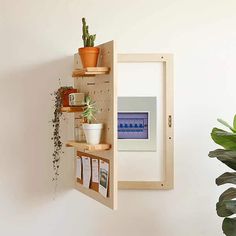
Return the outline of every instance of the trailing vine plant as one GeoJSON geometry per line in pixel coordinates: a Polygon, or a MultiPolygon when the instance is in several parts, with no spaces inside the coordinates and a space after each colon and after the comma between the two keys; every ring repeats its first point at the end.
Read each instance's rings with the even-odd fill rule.
{"type": "Polygon", "coordinates": [[[71,87],[60,87],[60,88],[53,92],[52,94],[54,97],[54,110],[52,122],[53,130],[53,135],[51,138],[51,139],[53,142],[54,146],[54,150],[52,155],[53,159],[53,166],[54,174],[53,181],[57,181],[58,180],[60,164],[60,160],[63,153],[62,148],[63,144],[61,140],[60,129],[60,125],[62,114],[61,107],[62,109],[62,93],[66,90],[73,88],[71,87]]]}

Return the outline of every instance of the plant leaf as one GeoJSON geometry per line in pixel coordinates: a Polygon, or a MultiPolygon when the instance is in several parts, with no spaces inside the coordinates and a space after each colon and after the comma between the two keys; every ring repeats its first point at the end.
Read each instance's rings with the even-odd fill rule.
{"type": "Polygon", "coordinates": [[[236,115],[234,116],[233,125],[233,126],[236,131],[236,115]]]}
{"type": "Polygon", "coordinates": [[[214,127],[211,133],[211,136],[215,143],[219,144],[227,150],[236,150],[236,134],[225,131],[221,129],[215,128],[214,127]]]}
{"type": "Polygon", "coordinates": [[[219,119],[218,117],[217,121],[219,122],[231,130],[231,131],[236,132],[236,130],[233,128],[235,127],[233,127],[227,123],[227,122],[222,119],[219,119]]]}
{"type": "Polygon", "coordinates": [[[222,225],[222,229],[225,235],[228,236],[235,236],[236,234],[236,218],[225,218],[222,225]]]}
{"type": "Polygon", "coordinates": [[[231,188],[228,189],[221,194],[219,198],[219,201],[230,200],[236,198],[236,188],[231,187],[231,188]]]}
{"type": "Polygon", "coordinates": [[[236,200],[223,200],[225,201],[221,201],[216,204],[216,208],[218,216],[223,217],[225,217],[233,215],[235,212],[236,214],[236,200]]]}
{"type": "Polygon", "coordinates": [[[234,172],[227,172],[223,174],[216,179],[216,183],[218,186],[221,185],[228,183],[236,184],[236,173],[234,172]]]}
{"type": "Polygon", "coordinates": [[[88,95],[88,96],[85,97],[85,101],[86,107],[82,114],[82,117],[86,119],[88,123],[92,123],[93,120],[97,120],[95,119],[95,115],[97,112],[97,110],[95,106],[96,102],[91,100],[93,99],[88,95]]]}
{"type": "Polygon", "coordinates": [[[215,149],[217,150],[211,151],[209,152],[208,156],[212,158],[216,157],[219,160],[234,170],[236,170],[236,152],[234,149],[233,151],[229,150],[219,149],[215,149]]]}

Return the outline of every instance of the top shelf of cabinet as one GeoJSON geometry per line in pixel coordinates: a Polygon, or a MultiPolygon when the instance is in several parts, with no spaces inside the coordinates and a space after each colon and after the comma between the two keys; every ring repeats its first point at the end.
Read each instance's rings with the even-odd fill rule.
{"type": "Polygon", "coordinates": [[[108,67],[88,67],[80,69],[75,69],[72,74],[72,77],[88,77],[98,75],[109,74],[110,68],[108,67]]]}

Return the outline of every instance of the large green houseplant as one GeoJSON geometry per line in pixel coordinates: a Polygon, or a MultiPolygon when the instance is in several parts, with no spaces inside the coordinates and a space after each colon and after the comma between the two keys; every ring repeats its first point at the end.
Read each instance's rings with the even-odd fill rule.
{"type": "MultiPolygon", "coordinates": [[[[220,145],[223,148],[209,152],[209,157],[213,158],[216,157],[220,161],[235,171],[233,172],[226,172],[218,177],[216,180],[216,185],[231,184],[236,184],[236,125],[236,114],[234,117],[233,126],[230,125],[222,119],[218,119],[218,121],[229,129],[229,132],[218,128],[213,128],[212,133],[211,131],[211,136],[215,143],[220,145]]],[[[219,217],[224,217],[222,228],[225,235],[230,236],[236,236],[236,217],[231,216],[236,213],[236,188],[230,187],[220,195],[219,200],[216,205],[216,210],[219,217]]]]}

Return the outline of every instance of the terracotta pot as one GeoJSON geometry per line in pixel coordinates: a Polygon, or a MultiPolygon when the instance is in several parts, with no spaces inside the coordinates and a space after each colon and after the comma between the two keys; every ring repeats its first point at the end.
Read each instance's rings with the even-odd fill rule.
{"type": "Polygon", "coordinates": [[[79,48],[79,52],[81,59],[82,64],[84,68],[87,67],[96,67],[97,65],[98,58],[99,52],[99,48],[97,47],[85,47],[83,48],[79,48]]]}
{"type": "Polygon", "coordinates": [[[77,89],[68,89],[61,92],[63,93],[61,95],[62,99],[62,106],[64,107],[68,107],[69,105],[69,94],[72,93],[76,93],[77,91],[77,89]]]}

